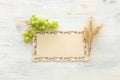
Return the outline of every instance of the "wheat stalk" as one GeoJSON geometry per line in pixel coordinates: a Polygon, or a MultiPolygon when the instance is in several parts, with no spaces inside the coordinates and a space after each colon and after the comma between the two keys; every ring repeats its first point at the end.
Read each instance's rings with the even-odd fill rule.
{"type": "Polygon", "coordinates": [[[88,49],[87,52],[87,56],[90,56],[90,50],[91,44],[95,36],[101,28],[103,25],[102,24],[98,26],[94,27],[93,24],[93,19],[94,18],[90,17],[89,21],[87,25],[87,26],[84,27],[83,34],[83,38],[85,39],[85,43],[86,43],[88,49]]]}

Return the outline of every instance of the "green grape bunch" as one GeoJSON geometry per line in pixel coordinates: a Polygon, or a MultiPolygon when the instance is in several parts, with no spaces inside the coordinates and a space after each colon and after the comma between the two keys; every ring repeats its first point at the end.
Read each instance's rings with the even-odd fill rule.
{"type": "Polygon", "coordinates": [[[24,30],[22,34],[24,37],[24,42],[31,42],[33,37],[36,33],[36,32],[41,31],[47,30],[56,29],[58,26],[58,22],[56,21],[50,21],[46,18],[41,18],[35,15],[32,15],[27,21],[27,25],[28,25],[26,29],[27,30],[24,30]]]}

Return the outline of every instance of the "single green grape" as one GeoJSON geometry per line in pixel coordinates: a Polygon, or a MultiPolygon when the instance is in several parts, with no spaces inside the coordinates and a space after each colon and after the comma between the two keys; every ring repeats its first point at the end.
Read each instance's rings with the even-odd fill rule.
{"type": "Polygon", "coordinates": [[[56,27],[58,26],[58,22],[57,21],[53,21],[52,24],[55,28],[56,27]]]}
{"type": "Polygon", "coordinates": [[[27,31],[23,31],[22,35],[25,36],[27,36],[28,32],[27,34],[27,31]]]}
{"type": "Polygon", "coordinates": [[[54,29],[52,28],[57,28],[58,26],[58,22],[56,21],[54,21],[50,23],[49,28],[54,29]]]}
{"type": "Polygon", "coordinates": [[[35,14],[31,16],[33,17],[30,18],[30,20],[34,21],[39,19],[35,14]]]}
{"type": "Polygon", "coordinates": [[[50,23],[47,21],[45,21],[44,23],[44,27],[45,25],[47,29],[48,28],[50,23]]]}
{"type": "Polygon", "coordinates": [[[31,41],[32,38],[31,38],[27,36],[28,37],[24,37],[24,42],[28,42],[31,41]]]}

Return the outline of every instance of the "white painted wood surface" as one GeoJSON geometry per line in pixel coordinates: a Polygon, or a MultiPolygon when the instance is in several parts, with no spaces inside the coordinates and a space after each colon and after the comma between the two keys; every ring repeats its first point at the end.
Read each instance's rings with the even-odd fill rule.
{"type": "Polygon", "coordinates": [[[120,0],[0,0],[0,80],[89,80],[120,80],[120,26],[120,0]],[[102,23],[105,25],[104,26],[101,31],[96,37],[93,43],[92,49],[92,53],[89,61],[87,62],[43,62],[33,63],[31,60],[31,44],[25,44],[22,40],[22,38],[21,33],[24,27],[22,25],[18,24],[16,26],[16,20],[18,19],[27,18],[31,16],[33,14],[37,14],[40,16],[45,17],[49,17],[50,19],[54,19],[58,20],[60,25],[59,29],[62,30],[82,30],[83,27],[87,21],[88,17],[92,15],[95,19],[96,24],[102,23]]]}

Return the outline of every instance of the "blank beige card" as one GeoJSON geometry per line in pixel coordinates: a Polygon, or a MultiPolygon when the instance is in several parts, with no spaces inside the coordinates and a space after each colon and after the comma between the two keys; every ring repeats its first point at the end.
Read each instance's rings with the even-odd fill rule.
{"type": "Polygon", "coordinates": [[[34,35],[33,44],[33,60],[34,62],[39,61],[78,61],[83,60],[83,62],[86,58],[86,54],[85,56],[86,52],[86,45],[83,37],[83,33],[79,31],[44,31],[42,32],[37,32],[35,36],[34,35]]]}

